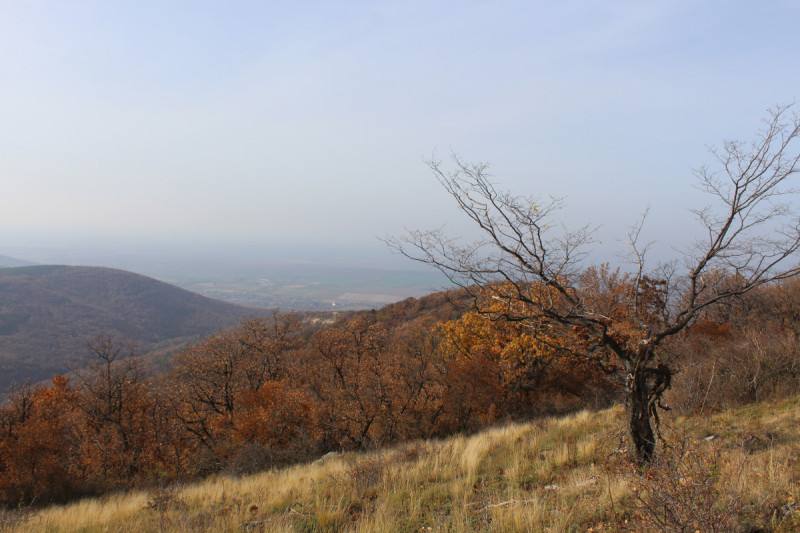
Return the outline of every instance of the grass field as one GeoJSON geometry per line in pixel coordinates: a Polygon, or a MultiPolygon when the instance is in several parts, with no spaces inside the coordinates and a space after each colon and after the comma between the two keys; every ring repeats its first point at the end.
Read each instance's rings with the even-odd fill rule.
{"type": "Polygon", "coordinates": [[[122,494],[29,512],[9,510],[2,515],[3,531],[300,531],[304,532],[535,531],[559,532],[600,531],[799,531],[800,519],[800,399],[794,399],[755,405],[709,416],[673,419],[662,423],[667,445],[660,445],[660,460],[647,470],[630,463],[625,452],[623,407],[495,428],[470,436],[456,436],[445,440],[409,442],[390,449],[368,453],[333,454],[316,462],[240,478],[215,477],[198,484],[122,494]]]}

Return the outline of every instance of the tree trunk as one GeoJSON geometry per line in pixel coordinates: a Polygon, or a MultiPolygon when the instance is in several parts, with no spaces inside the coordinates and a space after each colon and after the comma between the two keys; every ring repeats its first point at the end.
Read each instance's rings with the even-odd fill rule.
{"type": "Polygon", "coordinates": [[[635,454],[638,461],[645,463],[649,462],[653,457],[655,449],[655,436],[650,421],[651,416],[649,406],[649,393],[647,379],[647,373],[636,368],[629,375],[628,391],[629,397],[629,426],[635,454]]]}

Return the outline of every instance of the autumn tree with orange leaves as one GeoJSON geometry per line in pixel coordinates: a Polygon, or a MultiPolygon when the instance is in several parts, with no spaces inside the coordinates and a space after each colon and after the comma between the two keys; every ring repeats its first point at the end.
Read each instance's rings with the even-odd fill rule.
{"type": "Polygon", "coordinates": [[[319,406],[318,423],[320,429],[323,449],[355,449],[384,444],[404,438],[425,437],[435,431],[442,415],[442,376],[438,361],[437,343],[433,337],[420,331],[396,331],[388,327],[373,315],[362,315],[343,321],[316,333],[311,340],[311,349],[307,355],[305,366],[311,391],[319,406]]]}
{"type": "Polygon", "coordinates": [[[310,431],[312,405],[302,389],[291,380],[296,362],[289,356],[298,344],[299,321],[296,315],[275,312],[270,319],[247,319],[238,327],[211,336],[178,355],[169,385],[176,401],[175,415],[186,432],[218,462],[230,460],[244,443],[261,446],[250,450],[261,455],[260,462],[278,462],[282,456],[287,455],[290,441],[307,439],[310,431]]]}
{"type": "Polygon", "coordinates": [[[0,504],[6,503],[29,504],[33,502],[46,503],[53,500],[62,500],[74,493],[77,487],[70,450],[75,444],[75,436],[71,434],[72,420],[75,415],[75,393],[70,389],[67,378],[57,376],[52,381],[52,386],[34,389],[28,385],[21,387],[12,393],[8,403],[0,409],[0,504]]]}
{"type": "MultiPolygon", "coordinates": [[[[599,353],[592,357],[574,357],[576,346],[580,344],[578,335],[569,336],[549,335],[545,332],[533,331],[526,323],[509,321],[501,318],[501,313],[507,312],[509,304],[519,308],[515,312],[522,313],[526,303],[500,300],[493,290],[478,297],[485,312],[472,311],[465,313],[461,318],[441,324],[442,346],[453,380],[464,384],[461,403],[485,425],[505,416],[535,415],[558,410],[560,405],[584,405],[593,398],[600,402],[607,401],[615,396],[617,389],[614,377],[617,366],[599,353]]],[[[514,290],[508,284],[506,290],[514,290]]]]}

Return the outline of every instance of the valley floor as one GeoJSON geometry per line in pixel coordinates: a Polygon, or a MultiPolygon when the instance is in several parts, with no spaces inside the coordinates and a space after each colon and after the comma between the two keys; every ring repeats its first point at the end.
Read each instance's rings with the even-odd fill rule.
{"type": "Polygon", "coordinates": [[[800,530],[800,397],[729,410],[712,416],[679,417],[661,422],[666,444],[659,444],[659,460],[648,469],[636,468],[625,455],[625,415],[623,407],[495,428],[470,436],[458,436],[439,441],[412,442],[372,453],[331,454],[316,462],[239,478],[216,477],[197,484],[122,494],[30,511],[0,511],[0,531],[98,531],[109,532],[182,531],[344,531],[362,532],[477,531],[764,531],[787,532],[800,530]]]}

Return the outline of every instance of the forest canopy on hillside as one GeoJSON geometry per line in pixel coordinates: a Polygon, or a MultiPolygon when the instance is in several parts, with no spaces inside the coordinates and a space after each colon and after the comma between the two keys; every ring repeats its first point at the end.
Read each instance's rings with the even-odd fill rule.
{"type": "MultiPolygon", "coordinates": [[[[575,355],[581,336],[552,345],[541,345],[523,325],[490,319],[470,309],[466,293],[454,291],[408,300],[378,310],[348,314],[331,325],[290,313],[277,313],[266,319],[251,319],[199,342],[178,356],[173,370],[165,376],[147,377],[120,339],[100,335],[90,342],[96,357],[91,368],[72,378],[57,377],[46,387],[17,386],[0,412],[0,499],[4,505],[40,504],[131,487],[144,487],[200,478],[214,472],[243,473],[314,458],[330,451],[370,449],[395,442],[473,431],[503,421],[606,405],[620,399],[625,377],[611,359],[575,355]]],[[[790,281],[762,288],[699,320],[669,344],[670,361],[679,370],[666,402],[679,412],[700,412],[800,392],[800,362],[797,341],[800,330],[800,281],[790,281]]],[[[617,283],[603,285],[598,297],[612,298],[628,284],[624,276],[606,271],[617,283]]]]}

